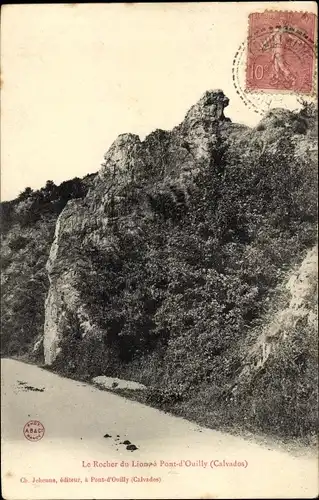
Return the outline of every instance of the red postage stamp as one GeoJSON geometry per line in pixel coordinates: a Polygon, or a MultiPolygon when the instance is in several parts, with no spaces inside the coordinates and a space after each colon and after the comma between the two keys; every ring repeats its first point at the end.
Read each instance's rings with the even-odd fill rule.
{"type": "Polygon", "coordinates": [[[316,17],[313,13],[289,11],[267,11],[260,13],[252,13],[249,17],[249,24],[246,73],[246,91],[287,91],[297,93],[311,94],[313,90],[316,57],[315,52],[316,17]]]}
{"type": "Polygon", "coordinates": [[[40,421],[34,420],[29,420],[25,425],[23,429],[24,436],[29,440],[32,441],[38,441],[42,439],[44,435],[45,429],[43,425],[40,421]]]}

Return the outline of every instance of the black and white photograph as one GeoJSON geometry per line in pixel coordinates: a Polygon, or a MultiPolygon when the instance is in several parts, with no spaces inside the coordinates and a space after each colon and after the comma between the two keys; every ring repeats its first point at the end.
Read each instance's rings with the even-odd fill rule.
{"type": "Polygon", "coordinates": [[[318,223],[317,3],[313,2],[211,2],[35,4],[9,4],[2,6],[1,29],[1,478],[4,500],[55,500],[315,498],[318,494],[318,223]]]}

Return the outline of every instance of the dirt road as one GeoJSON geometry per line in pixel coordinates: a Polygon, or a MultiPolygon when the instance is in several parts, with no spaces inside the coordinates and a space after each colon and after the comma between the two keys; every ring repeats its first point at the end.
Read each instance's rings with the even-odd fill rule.
{"type": "Polygon", "coordinates": [[[316,458],[307,455],[298,458],[277,450],[273,450],[234,436],[200,427],[188,421],[165,414],[159,411],[83,383],[63,378],[35,366],[12,360],[4,359],[2,363],[2,470],[3,497],[7,499],[44,499],[191,498],[267,498],[315,497],[318,491],[316,458]],[[46,429],[42,439],[30,441],[23,434],[24,425],[31,420],[40,421],[46,429]],[[138,448],[133,451],[126,448],[134,445],[138,448]]]}

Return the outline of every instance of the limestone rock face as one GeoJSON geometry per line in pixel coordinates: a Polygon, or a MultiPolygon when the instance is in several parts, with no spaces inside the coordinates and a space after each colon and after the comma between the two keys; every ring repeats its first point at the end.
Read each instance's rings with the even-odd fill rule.
{"type": "Polygon", "coordinates": [[[74,321],[77,320],[81,329],[81,338],[94,329],[96,336],[100,331],[89,317],[81,300],[78,283],[78,272],[81,268],[85,268],[85,261],[80,256],[81,240],[76,241],[84,226],[85,221],[81,214],[82,202],[78,200],[71,200],[57,219],[54,238],[46,266],[50,283],[45,305],[45,316],[43,346],[44,352],[44,360],[47,365],[51,365],[60,352],[60,343],[69,328],[76,328],[74,321]],[[69,241],[69,245],[65,245],[65,241],[69,241]]]}
{"type": "Polygon", "coordinates": [[[225,96],[223,91],[218,89],[219,90],[214,90],[206,91],[200,100],[193,106],[190,109],[187,113],[185,118],[186,122],[190,122],[196,120],[201,120],[206,119],[212,121],[230,121],[230,119],[224,116],[224,109],[229,105],[229,99],[225,96]]]}

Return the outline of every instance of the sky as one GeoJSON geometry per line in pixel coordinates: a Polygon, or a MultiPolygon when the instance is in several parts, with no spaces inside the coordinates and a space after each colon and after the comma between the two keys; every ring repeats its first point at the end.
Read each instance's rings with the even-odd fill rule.
{"type": "MultiPolygon", "coordinates": [[[[27,186],[38,189],[49,179],[58,184],[65,180],[95,172],[99,169],[106,151],[119,134],[129,132],[138,134],[142,139],[157,128],[169,130],[182,121],[188,109],[209,89],[222,89],[231,102],[225,112],[232,120],[254,126],[260,118],[253,110],[248,109],[236,93],[232,80],[233,59],[239,47],[247,38],[249,13],[273,9],[316,11],[315,2],[281,2],[211,3],[131,4],[127,3],[107,4],[83,4],[7,5],[2,9],[1,30],[2,103],[1,116],[1,197],[2,201],[13,199],[27,186]]],[[[291,108],[299,106],[294,96],[281,96],[280,105],[291,108]]]]}

